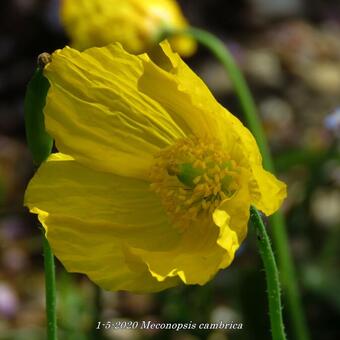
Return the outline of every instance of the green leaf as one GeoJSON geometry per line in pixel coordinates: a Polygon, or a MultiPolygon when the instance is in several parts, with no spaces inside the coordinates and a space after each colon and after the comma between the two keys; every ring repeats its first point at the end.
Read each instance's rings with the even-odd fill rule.
{"type": "Polygon", "coordinates": [[[47,133],[45,129],[43,110],[46,102],[46,96],[50,85],[47,79],[44,77],[42,68],[38,67],[35,72],[32,78],[28,84],[24,103],[26,136],[28,145],[33,157],[34,163],[39,165],[50,155],[53,145],[53,140],[47,133]]]}

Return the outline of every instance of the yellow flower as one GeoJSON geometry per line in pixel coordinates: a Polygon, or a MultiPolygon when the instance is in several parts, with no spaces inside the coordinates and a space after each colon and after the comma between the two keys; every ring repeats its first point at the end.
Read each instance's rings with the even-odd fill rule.
{"type": "MultiPolygon", "coordinates": [[[[73,47],[80,50],[95,46],[100,47],[113,42],[120,42],[126,50],[132,53],[140,53],[144,52],[152,46],[160,33],[164,28],[180,30],[184,29],[188,26],[187,22],[183,16],[180,9],[175,0],[62,0],[61,9],[61,20],[71,40],[73,47]]],[[[183,56],[191,56],[196,50],[196,42],[190,38],[182,36],[177,36],[169,40],[173,49],[183,56]]]]}
{"type": "Polygon", "coordinates": [[[69,271],[85,273],[97,284],[108,290],[157,291],[182,283],[203,285],[220,270],[230,265],[247,232],[250,204],[254,205],[268,215],[277,210],[286,194],[285,185],[262,168],[260,154],[254,138],[241,122],[217,102],[202,81],[171,49],[165,41],[151,54],[131,55],[116,43],[103,48],[92,48],[82,52],[67,47],[54,53],[44,72],[50,83],[44,114],[46,129],[55,139],[59,153],[53,154],[41,166],[27,188],[25,202],[30,211],[37,214],[55,254],[69,271]]]}

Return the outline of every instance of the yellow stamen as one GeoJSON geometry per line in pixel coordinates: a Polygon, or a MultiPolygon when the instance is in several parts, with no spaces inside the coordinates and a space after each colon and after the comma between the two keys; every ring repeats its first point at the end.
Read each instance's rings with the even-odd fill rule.
{"type": "Polygon", "coordinates": [[[182,228],[186,228],[195,220],[209,214],[211,215],[223,200],[231,197],[238,188],[238,183],[237,179],[238,173],[237,169],[238,165],[223,149],[221,145],[216,141],[192,137],[178,140],[175,144],[159,152],[155,157],[155,162],[150,171],[151,189],[158,194],[167,213],[174,223],[182,228]]]}

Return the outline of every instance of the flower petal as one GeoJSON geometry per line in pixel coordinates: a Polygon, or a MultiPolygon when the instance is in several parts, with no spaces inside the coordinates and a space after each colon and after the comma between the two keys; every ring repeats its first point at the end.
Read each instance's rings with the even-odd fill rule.
{"type": "Polygon", "coordinates": [[[238,247],[238,243],[234,248],[233,239],[226,249],[218,244],[220,229],[207,221],[201,220],[193,224],[183,233],[181,242],[175,249],[164,252],[151,252],[138,248],[132,249],[132,252],[141,258],[148,266],[150,271],[155,278],[161,282],[171,277],[178,277],[186,284],[198,284],[202,285],[209,281],[217,273],[219,269],[226,267],[225,263],[231,264],[235,251],[238,247]]]}
{"type": "Polygon", "coordinates": [[[153,99],[160,103],[177,123],[188,135],[192,134],[202,137],[210,136],[213,132],[218,139],[225,130],[218,119],[214,109],[217,104],[207,88],[198,76],[192,71],[188,67],[181,59],[178,55],[173,52],[167,42],[164,42],[150,54],[151,60],[148,55],[140,56],[143,61],[145,70],[139,82],[139,89],[153,99]],[[162,87],[154,87],[155,83],[162,84],[162,87]]]}
{"type": "Polygon", "coordinates": [[[252,169],[253,177],[255,181],[255,187],[252,188],[252,204],[253,204],[266,215],[268,216],[272,214],[279,209],[283,201],[287,196],[286,184],[279,180],[269,172],[265,171],[262,167],[258,166],[253,166],[252,169]]]}
{"type": "Polygon", "coordinates": [[[222,106],[216,100],[200,77],[191,70],[178,54],[174,53],[166,40],[150,53],[150,58],[146,55],[141,55],[144,65],[145,71],[139,82],[139,89],[158,102],[162,105],[187,135],[192,134],[203,137],[209,136],[218,139],[226,144],[230,143],[230,133],[239,136],[240,141],[247,150],[252,161],[261,164],[262,160],[255,140],[251,133],[238,119],[222,106]],[[154,88],[154,83],[163,83],[162,88],[158,87],[154,88]]]}
{"type": "Polygon", "coordinates": [[[145,71],[139,83],[140,89],[162,105],[188,136],[192,133],[199,136],[211,136],[223,141],[225,149],[234,154],[233,159],[238,159],[239,163],[249,163],[243,165],[252,169],[252,176],[256,183],[256,189],[252,194],[252,203],[266,214],[271,214],[277,210],[286,196],[285,184],[281,182],[262,168],[262,158],[255,139],[248,129],[234,116],[217,102],[204,83],[185,63],[178,55],[171,50],[169,44],[165,41],[153,52],[152,59],[142,55],[145,71]],[[154,82],[164,83],[165,91],[151,87],[154,82]],[[172,93],[172,97],[168,96],[167,93],[172,93]],[[232,150],[236,148],[237,152],[232,150]]]}
{"type": "MultiPolygon", "coordinates": [[[[47,65],[44,71],[51,85],[48,95],[44,112],[47,131],[54,137],[59,151],[71,155],[78,161],[92,168],[121,175],[145,179],[153,157],[154,153],[170,144],[174,140],[184,136],[183,132],[174,122],[166,111],[156,102],[138,91],[137,82],[143,71],[143,66],[138,57],[125,52],[119,45],[110,45],[104,48],[93,48],[81,53],[68,47],[57,51],[52,55],[52,62],[47,65]]],[[[155,88],[160,84],[154,83],[155,88]]]]}
{"type": "MultiPolygon", "coordinates": [[[[249,189],[247,184],[246,171],[243,174],[243,182],[239,189],[232,197],[225,200],[221,202],[220,206],[213,212],[213,217],[215,224],[221,228],[221,233],[223,236],[223,228],[227,226],[236,233],[237,239],[239,244],[241,244],[245,237],[247,233],[247,227],[249,218],[250,210],[251,198],[249,189]]],[[[229,241],[221,236],[219,243],[223,246],[223,242],[227,242],[229,241]]]]}
{"type": "Polygon", "coordinates": [[[112,290],[149,291],[158,291],[178,284],[178,278],[168,278],[161,283],[151,275],[147,266],[130,250],[136,247],[152,252],[165,252],[176,247],[181,237],[180,233],[172,227],[158,200],[149,189],[149,184],[145,182],[94,171],[74,161],[72,157],[61,154],[54,154],[41,166],[29,185],[25,197],[25,205],[29,207],[30,211],[37,214],[46,231],[47,237],[55,254],[62,262],[69,271],[85,273],[95,282],[104,288],[112,290]]]}

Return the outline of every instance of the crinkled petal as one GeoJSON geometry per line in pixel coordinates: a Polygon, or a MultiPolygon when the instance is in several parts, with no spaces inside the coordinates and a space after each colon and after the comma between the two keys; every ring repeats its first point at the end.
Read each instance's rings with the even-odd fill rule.
{"type": "Polygon", "coordinates": [[[37,214],[46,231],[47,237],[55,254],[69,271],[84,273],[100,286],[109,290],[158,291],[178,284],[178,278],[168,278],[161,282],[154,277],[140,257],[136,256],[131,249],[137,247],[152,252],[166,252],[180,244],[181,234],[170,224],[158,200],[149,189],[149,184],[143,181],[130,179],[106,173],[96,172],[74,161],[72,157],[54,153],[39,169],[27,188],[25,199],[25,204],[31,212],[37,214]]]}
{"type": "MultiPolygon", "coordinates": [[[[239,245],[243,241],[247,233],[247,227],[249,218],[251,201],[250,188],[248,187],[247,174],[249,175],[247,171],[243,171],[243,172],[240,178],[241,184],[238,191],[231,197],[221,202],[217,209],[213,212],[213,217],[215,224],[221,228],[221,233],[223,233],[223,228],[226,224],[233,231],[236,233],[239,245]]],[[[223,242],[222,240],[219,242],[223,242]]]]}
{"type": "MultiPolygon", "coordinates": [[[[48,95],[45,110],[45,124],[48,131],[55,139],[59,151],[70,155],[80,162],[95,169],[114,173],[120,175],[145,179],[154,155],[158,150],[167,146],[175,140],[184,136],[183,132],[160,105],[138,90],[138,78],[143,74],[143,66],[139,58],[124,51],[121,46],[112,44],[104,48],[93,48],[81,53],[68,47],[57,51],[52,55],[52,62],[47,65],[44,71],[51,85],[48,95]]],[[[154,87],[162,87],[155,83],[154,87]]]]}
{"type": "Polygon", "coordinates": [[[198,284],[203,285],[213,278],[220,268],[224,268],[232,262],[236,250],[239,246],[236,234],[225,225],[220,228],[209,221],[205,220],[200,220],[191,225],[183,234],[181,242],[178,247],[171,251],[155,253],[136,248],[131,251],[141,258],[148,266],[150,271],[155,278],[161,282],[169,278],[178,276],[185,284],[198,284]]]}
{"type": "Polygon", "coordinates": [[[252,185],[252,204],[258,209],[268,216],[272,214],[279,209],[287,195],[286,184],[279,180],[274,176],[270,173],[259,166],[253,166],[252,169],[253,177],[255,181],[254,185],[252,185]]]}
{"type": "MultiPolygon", "coordinates": [[[[237,225],[236,216],[234,212],[235,209],[225,209],[228,207],[224,207],[224,211],[222,206],[214,211],[213,216],[214,223],[220,228],[219,236],[217,242],[218,245],[225,250],[225,254],[220,264],[219,268],[223,269],[229,266],[233,260],[236,252],[244,238],[247,231],[247,224],[244,224],[244,220],[239,223],[237,225]],[[232,214],[230,215],[225,211],[227,210],[232,214]]],[[[246,211],[238,209],[243,213],[246,211]]],[[[242,218],[237,218],[239,222],[242,218]]]]}
{"type": "Polygon", "coordinates": [[[240,141],[246,149],[250,160],[261,165],[262,159],[258,148],[254,138],[248,129],[233,115],[227,110],[219,104],[205,84],[195,72],[191,70],[178,54],[174,53],[168,43],[164,41],[150,53],[150,57],[146,55],[141,56],[143,61],[145,70],[139,82],[139,89],[146,94],[160,103],[170,114],[177,123],[186,133],[204,137],[208,136],[213,137],[221,141],[226,145],[230,144],[230,134],[239,136],[240,141]],[[153,83],[162,83],[163,87],[155,87],[153,83]]]}
{"type": "Polygon", "coordinates": [[[140,55],[144,63],[144,72],[139,82],[139,89],[146,94],[161,104],[177,123],[188,135],[193,134],[197,136],[208,136],[214,133],[217,138],[222,137],[225,130],[213,109],[217,103],[211,101],[205,102],[206,95],[209,91],[199,77],[192,71],[188,67],[181,59],[178,55],[173,52],[168,44],[164,42],[150,54],[151,60],[148,55],[140,55]],[[155,84],[163,84],[155,88],[155,84]],[[205,96],[202,98],[203,93],[205,96]]]}

